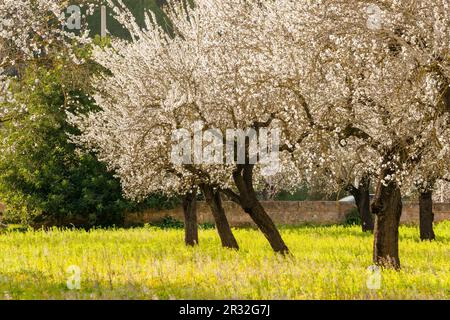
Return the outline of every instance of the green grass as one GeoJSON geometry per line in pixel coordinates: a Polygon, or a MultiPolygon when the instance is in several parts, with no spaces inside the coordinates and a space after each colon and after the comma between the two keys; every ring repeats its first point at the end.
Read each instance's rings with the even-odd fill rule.
{"type": "Polygon", "coordinates": [[[282,234],[294,256],[286,259],[273,253],[260,232],[250,229],[236,229],[235,234],[241,247],[239,252],[222,249],[215,230],[200,230],[200,246],[187,249],[183,244],[183,231],[174,229],[144,228],[125,230],[94,230],[90,231],[66,230],[11,232],[0,234],[0,299],[235,299],[450,299],[450,221],[436,225],[437,241],[423,243],[419,240],[417,227],[402,227],[400,249],[402,268],[401,272],[383,271],[380,290],[368,290],[366,283],[368,276],[367,267],[371,265],[372,236],[361,233],[358,227],[345,226],[282,228],[282,234]],[[81,271],[81,290],[68,290],[66,283],[69,276],[66,269],[71,265],[78,265],[81,271]]]}

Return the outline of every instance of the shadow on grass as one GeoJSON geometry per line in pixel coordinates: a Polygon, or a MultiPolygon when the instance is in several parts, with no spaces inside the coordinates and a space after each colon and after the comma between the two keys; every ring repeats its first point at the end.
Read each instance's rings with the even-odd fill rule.
{"type": "MultiPolygon", "coordinates": [[[[351,236],[363,238],[373,238],[374,234],[371,232],[363,232],[360,226],[356,225],[338,225],[340,224],[328,225],[303,224],[294,226],[288,225],[279,225],[278,227],[281,232],[284,230],[291,231],[306,231],[311,233],[318,232],[327,236],[351,236]]],[[[400,229],[399,240],[408,240],[419,243],[427,243],[427,241],[422,241],[420,238],[420,231],[418,226],[414,225],[401,225],[401,227],[407,227],[415,230],[412,232],[405,232],[400,229]]],[[[437,223],[434,228],[435,229],[436,239],[430,242],[440,242],[445,243],[450,242],[450,234],[447,232],[440,233],[439,223],[437,223]]],[[[445,224],[449,222],[440,222],[445,224]]]]}
{"type": "Polygon", "coordinates": [[[147,300],[158,299],[167,300],[175,298],[178,299],[221,299],[221,292],[203,287],[198,287],[194,284],[187,286],[184,280],[166,282],[163,278],[149,286],[142,282],[134,280],[112,283],[105,278],[100,281],[81,278],[79,289],[68,289],[67,280],[60,279],[56,280],[39,271],[23,270],[21,271],[6,273],[0,273],[0,300],[64,300],[68,299],[73,300],[90,300],[94,299],[109,300],[147,300]]]}
{"type": "Polygon", "coordinates": [[[369,232],[363,232],[358,225],[343,225],[335,224],[325,225],[305,224],[292,226],[290,225],[279,225],[278,227],[281,232],[285,231],[296,232],[296,231],[300,232],[315,233],[319,233],[328,236],[351,236],[363,238],[369,238],[373,237],[373,233],[369,232]]]}

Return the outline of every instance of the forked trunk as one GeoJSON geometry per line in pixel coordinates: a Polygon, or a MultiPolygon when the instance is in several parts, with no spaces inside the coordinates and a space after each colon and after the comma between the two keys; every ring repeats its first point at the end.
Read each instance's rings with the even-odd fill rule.
{"type": "Polygon", "coordinates": [[[399,231],[398,232],[402,208],[401,192],[398,185],[395,181],[391,181],[386,185],[383,184],[380,178],[377,189],[374,201],[372,205],[372,212],[376,215],[374,234],[374,247],[373,260],[375,264],[383,267],[390,268],[400,269],[400,262],[398,249],[399,231]]]}
{"type": "Polygon", "coordinates": [[[210,185],[202,185],[201,188],[207,202],[211,209],[211,212],[214,218],[216,227],[223,247],[235,249],[239,249],[238,244],[233,234],[227,219],[224,208],[223,209],[220,193],[218,190],[214,190],[210,185]]]}
{"type": "Polygon", "coordinates": [[[368,178],[364,178],[361,182],[358,188],[352,186],[350,192],[354,196],[356,204],[361,221],[362,231],[365,232],[373,232],[374,228],[374,220],[370,208],[370,181],[368,178]]]}
{"type": "Polygon", "coordinates": [[[197,212],[196,207],[196,192],[194,191],[191,193],[186,194],[183,198],[183,209],[185,221],[184,226],[185,224],[185,244],[188,246],[194,246],[199,243],[198,238],[197,212]]]}
{"type": "Polygon", "coordinates": [[[421,192],[419,197],[420,217],[420,236],[421,240],[435,240],[435,234],[433,228],[434,214],[433,214],[432,191],[428,191],[426,192],[421,192]]]}
{"type": "Polygon", "coordinates": [[[253,165],[249,164],[241,165],[237,169],[233,174],[233,179],[239,191],[240,200],[240,204],[243,210],[250,216],[269,242],[273,250],[276,252],[284,254],[289,254],[289,250],[272,220],[263,207],[258,199],[253,186],[253,165]]]}

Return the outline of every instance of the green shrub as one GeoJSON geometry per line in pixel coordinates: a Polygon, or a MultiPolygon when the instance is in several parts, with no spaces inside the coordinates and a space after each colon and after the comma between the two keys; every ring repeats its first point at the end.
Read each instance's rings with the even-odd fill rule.
{"type": "Polygon", "coordinates": [[[13,118],[0,129],[2,154],[0,156],[0,197],[7,207],[4,217],[5,221],[30,224],[36,222],[52,221],[54,224],[61,225],[68,221],[72,222],[84,220],[83,224],[105,226],[122,223],[124,211],[130,207],[130,203],[122,198],[120,183],[106,167],[96,159],[95,155],[81,152],[68,139],[68,133],[76,135],[77,131],[68,124],[66,112],[76,109],[81,113],[96,108],[84,91],[66,85],[62,64],[55,64],[52,69],[32,65],[27,68],[22,77],[13,84],[12,89],[15,101],[8,107],[12,109],[18,105],[25,105],[27,110],[11,114],[13,118]]]}
{"type": "MultiPolygon", "coordinates": [[[[183,229],[184,227],[184,222],[170,216],[166,216],[159,222],[151,223],[150,225],[154,227],[157,227],[163,229],[183,229]]],[[[198,225],[199,229],[203,230],[214,229],[216,224],[212,223],[203,223],[198,225]]]]}
{"type": "Polygon", "coordinates": [[[361,219],[357,208],[353,208],[349,210],[348,210],[345,216],[344,225],[361,225],[361,219]]]}
{"type": "Polygon", "coordinates": [[[214,229],[215,229],[215,224],[213,223],[203,223],[199,225],[199,229],[203,230],[214,229]]]}
{"type": "Polygon", "coordinates": [[[184,228],[184,224],[181,220],[180,222],[179,220],[169,216],[165,216],[162,221],[154,223],[152,223],[152,226],[155,226],[164,229],[182,229],[184,228]]]}

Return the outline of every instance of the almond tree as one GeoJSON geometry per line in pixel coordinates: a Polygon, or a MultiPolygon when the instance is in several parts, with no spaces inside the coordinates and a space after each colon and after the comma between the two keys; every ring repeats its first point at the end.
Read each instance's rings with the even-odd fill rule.
{"type": "MultiPolygon", "coordinates": [[[[200,120],[204,129],[216,128],[223,133],[228,129],[245,131],[249,129],[272,128],[291,124],[294,129],[298,124],[288,121],[297,112],[281,99],[285,95],[292,95],[280,86],[276,86],[268,73],[259,68],[272,68],[267,51],[270,47],[261,32],[275,24],[276,20],[272,15],[269,26],[262,23],[266,14],[265,7],[258,2],[236,0],[225,3],[213,0],[197,2],[195,8],[171,5],[169,15],[177,35],[173,38],[168,36],[152,23],[152,17],[147,17],[147,30],[140,30],[133,22],[125,7],[116,8],[117,18],[129,30],[133,40],[131,44],[114,40],[111,49],[97,55],[96,60],[114,73],[112,79],[121,85],[111,86],[105,79],[98,82],[101,86],[97,100],[101,108],[105,111],[104,95],[118,93],[112,106],[119,110],[126,106],[141,116],[139,127],[134,123],[134,131],[146,133],[149,121],[158,121],[153,125],[160,125],[161,121],[155,117],[147,118],[148,108],[154,108],[159,113],[171,114],[172,130],[194,127],[200,120]],[[261,53],[255,55],[254,47],[259,46],[259,41],[264,41],[261,53]],[[131,65],[123,62],[134,61],[131,65]]],[[[289,252],[273,222],[260,203],[256,195],[258,183],[263,178],[264,168],[249,158],[251,143],[246,143],[243,151],[247,159],[243,164],[228,163],[216,165],[197,162],[175,166],[176,171],[182,175],[195,175],[207,199],[221,198],[209,196],[204,189],[205,184],[218,190],[240,205],[259,227],[275,251],[285,253],[289,252]]],[[[103,135],[91,135],[88,140],[104,139],[107,145],[108,133],[106,128],[103,135]]],[[[127,174],[118,169],[118,173],[124,181],[124,188],[127,188],[127,174]]],[[[289,141],[283,137],[281,149],[289,148],[289,141]]],[[[132,164],[128,160],[118,164],[124,168],[132,164]]],[[[298,135],[295,131],[289,131],[293,140],[298,135]]],[[[231,149],[237,148],[237,140],[231,143],[231,149]]],[[[291,159],[283,155],[282,159],[291,159]]],[[[111,118],[118,117],[112,113],[111,118]]],[[[146,163],[147,158],[140,163],[146,163]]],[[[291,172],[295,171],[291,165],[291,172]]],[[[297,169],[295,177],[299,175],[297,169]]],[[[104,159],[109,162],[114,160],[104,159]]]]}
{"type": "MultiPolygon", "coordinates": [[[[431,169],[434,163],[427,162],[424,155],[435,147],[428,142],[445,137],[444,128],[448,127],[450,23],[449,23],[448,1],[439,1],[431,5],[425,1],[323,1],[314,5],[299,2],[275,1],[264,17],[279,17],[279,25],[270,24],[270,18],[259,24],[270,24],[269,28],[263,30],[268,50],[265,52],[274,68],[260,69],[262,74],[273,80],[273,87],[282,87],[284,96],[279,101],[289,103],[291,112],[295,110],[298,121],[293,127],[290,120],[284,137],[296,136],[285,149],[297,159],[297,164],[308,167],[306,174],[315,174],[317,166],[332,168],[336,158],[329,143],[346,148],[353,163],[360,163],[360,169],[352,174],[360,175],[362,172],[373,172],[379,181],[372,211],[376,213],[374,263],[388,267],[400,268],[400,261],[398,256],[398,227],[402,210],[401,187],[415,174],[417,166],[430,166],[431,169]]],[[[437,162],[448,163],[445,144],[439,148],[437,162]]],[[[261,52],[264,45],[252,46],[261,52]]],[[[264,4],[269,9],[272,3],[264,4]]],[[[261,29],[252,28],[260,33],[261,29]]]]}
{"type": "MultiPolygon", "coordinates": [[[[401,199],[401,187],[414,174],[417,166],[432,166],[424,156],[430,149],[437,137],[448,125],[449,59],[450,28],[448,2],[439,0],[431,5],[424,1],[378,1],[374,3],[367,1],[333,3],[338,18],[330,29],[332,62],[320,65],[334,75],[334,82],[342,87],[336,96],[342,101],[334,99],[335,118],[339,128],[338,143],[360,143],[360,150],[372,149],[378,156],[374,158],[361,158],[362,163],[378,172],[379,177],[377,190],[372,210],[376,215],[374,253],[374,262],[383,266],[400,267],[398,252],[398,227],[402,210],[401,199]],[[371,16],[373,12],[377,12],[376,17],[371,16]],[[340,32],[346,26],[346,32],[340,32]]],[[[448,161],[444,152],[440,152],[437,161],[448,161]]]]}
{"type": "Polygon", "coordinates": [[[184,132],[190,137],[197,132],[194,126],[200,118],[196,101],[203,79],[196,75],[197,66],[199,62],[198,45],[195,38],[189,38],[182,34],[182,28],[190,28],[191,36],[200,36],[194,21],[190,24],[183,15],[171,14],[171,20],[178,29],[178,35],[174,38],[164,32],[160,27],[153,23],[153,15],[147,15],[146,30],[140,29],[129,11],[123,4],[117,7],[110,3],[116,13],[116,19],[128,29],[132,37],[131,43],[112,38],[110,47],[103,49],[98,47],[94,54],[95,61],[107,69],[110,74],[100,78],[94,83],[97,92],[96,101],[102,111],[83,117],[76,117],[72,120],[79,126],[83,133],[82,137],[73,137],[76,141],[89,147],[98,154],[100,160],[106,162],[117,174],[121,181],[124,192],[127,197],[138,200],[154,192],[160,192],[168,195],[182,194],[186,225],[186,239],[188,244],[197,243],[198,239],[196,229],[195,198],[198,188],[203,192],[213,214],[223,246],[238,249],[238,244],[232,233],[224,212],[217,186],[226,184],[230,175],[225,167],[215,166],[215,176],[211,176],[206,169],[208,166],[174,162],[172,158],[173,147],[178,137],[173,133],[184,132]]]}
{"type": "MultiPolygon", "coordinates": [[[[198,243],[196,203],[197,191],[195,180],[193,176],[179,174],[170,164],[170,153],[166,149],[171,145],[170,136],[171,120],[164,114],[157,109],[152,110],[151,105],[147,110],[144,118],[142,112],[136,113],[129,100],[123,104],[115,100],[123,94],[122,90],[130,90],[132,83],[123,88],[118,77],[103,80],[98,86],[109,86],[110,94],[104,95],[101,101],[102,110],[85,116],[81,115],[74,119],[84,134],[80,136],[72,136],[73,141],[84,145],[95,152],[100,161],[104,161],[120,178],[122,187],[127,197],[137,201],[142,200],[151,194],[159,193],[171,196],[181,193],[185,222],[185,244],[191,246],[198,243]],[[107,139],[104,138],[107,131],[107,139]]],[[[110,66],[113,73],[117,71],[114,67],[110,66]]],[[[122,62],[118,67],[126,66],[122,62]]],[[[97,102],[101,99],[97,96],[97,102]]]]}
{"type": "Polygon", "coordinates": [[[411,185],[412,192],[418,193],[419,200],[420,236],[421,240],[435,240],[435,234],[433,228],[434,217],[433,210],[433,194],[437,191],[437,195],[443,198],[443,193],[449,189],[445,189],[444,184],[450,168],[450,154],[448,137],[450,136],[450,127],[446,124],[435,128],[436,132],[426,151],[421,156],[421,160],[410,180],[409,185],[411,185]],[[440,191],[442,195],[439,195],[440,191]]]}
{"type": "MultiPolygon", "coordinates": [[[[0,0],[0,89],[2,89],[2,100],[11,99],[7,97],[8,76],[17,76],[19,67],[26,61],[43,54],[43,52],[48,51],[50,46],[53,42],[57,43],[61,38],[61,32],[60,28],[48,28],[49,20],[58,18],[61,11],[57,4],[44,1],[22,1],[0,0]]],[[[2,107],[0,110],[0,123],[8,121],[12,118],[24,111],[24,108],[6,109],[2,107]]]]}

